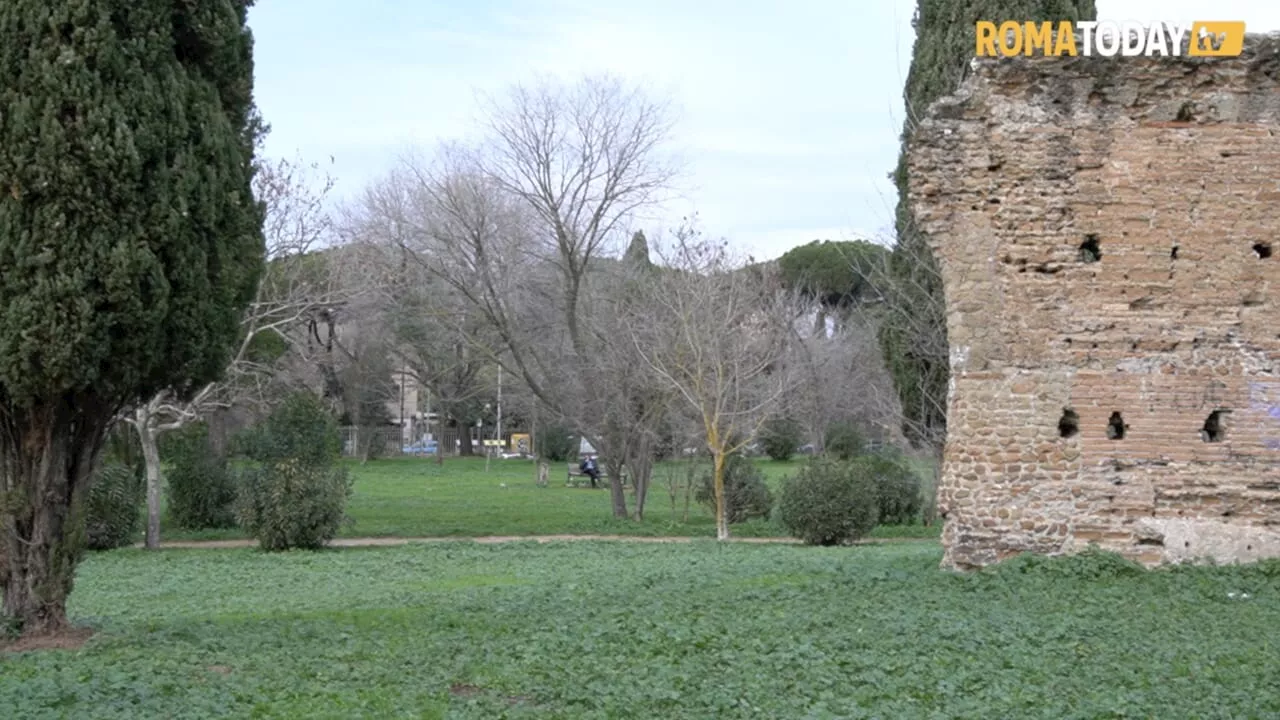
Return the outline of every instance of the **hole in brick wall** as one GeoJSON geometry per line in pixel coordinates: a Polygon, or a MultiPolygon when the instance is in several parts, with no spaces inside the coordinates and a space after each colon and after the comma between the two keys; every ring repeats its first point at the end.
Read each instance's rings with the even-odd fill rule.
{"type": "Polygon", "coordinates": [[[1079,427],[1079,421],[1078,414],[1073,410],[1069,408],[1064,408],[1062,415],[1058,423],[1058,430],[1061,438],[1069,438],[1074,436],[1078,433],[1079,427]]]}
{"type": "Polygon", "coordinates": [[[1272,252],[1271,245],[1268,243],[1260,243],[1262,242],[1253,244],[1252,249],[1259,259],[1266,259],[1270,257],[1272,252]]]}
{"type": "Polygon", "coordinates": [[[1079,247],[1079,261],[1086,263],[1090,263],[1099,261],[1101,257],[1100,244],[1098,236],[1093,234],[1089,234],[1079,247]]]}
{"type": "Polygon", "coordinates": [[[1175,245],[1171,249],[1170,258],[1177,260],[1178,254],[1179,246],[1175,245]]]}
{"type": "Polygon", "coordinates": [[[1214,410],[1207,418],[1201,430],[1201,437],[1206,442],[1221,442],[1225,435],[1225,426],[1223,422],[1223,410],[1214,410]]]}
{"type": "Polygon", "coordinates": [[[1127,428],[1123,420],[1120,412],[1116,411],[1111,414],[1107,427],[1107,438],[1114,440],[1123,439],[1127,428]]]}
{"type": "Polygon", "coordinates": [[[1189,101],[1183,103],[1180,107],[1175,116],[1175,121],[1180,122],[1190,122],[1194,116],[1194,103],[1189,101]]]}

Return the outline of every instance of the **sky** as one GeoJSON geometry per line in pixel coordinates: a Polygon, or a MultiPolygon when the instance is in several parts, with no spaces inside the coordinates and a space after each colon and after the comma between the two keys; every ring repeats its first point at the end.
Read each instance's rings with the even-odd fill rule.
{"type": "MultiPolygon", "coordinates": [[[[602,71],[618,75],[672,104],[675,126],[669,149],[684,160],[674,199],[643,221],[646,234],[662,234],[696,211],[702,229],[761,259],[773,258],[798,245],[821,239],[889,238],[896,192],[887,176],[896,163],[903,117],[902,93],[913,45],[914,0],[649,0],[639,3],[563,0],[258,0],[248,19],[255,36],[256,99],[271,129],[265,155],[319,163],[335,182],[334,201],[352,198],[394,166],[403,153],[474,136],[479,96],[547,76],[570,82],[602,71]]],[[[1255,0],[1097,0],[1099,19],[1143,21],[1244,20],[1250,32],[1280,31],[1280,1],[1255,0]]]]}

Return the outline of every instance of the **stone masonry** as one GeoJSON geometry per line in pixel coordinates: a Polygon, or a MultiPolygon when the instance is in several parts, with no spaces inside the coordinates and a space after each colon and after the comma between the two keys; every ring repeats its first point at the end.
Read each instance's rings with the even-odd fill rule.
{"type": "Polygon", "coordinates": [[[935,104],[914,135],[910,153],[910,197],[919,226],[929,235],[943,271],[951,361],[948,431],[939,497],[946,568],[982,567],[1019,553],[1068,554],[1094,543],[1148,565],[1211,558],[1222,563],[1280,556],[1280,209],[1280,37],[1249,35],[1240,58],[1043,57],[975,60],[961,90],[935,104]]]}

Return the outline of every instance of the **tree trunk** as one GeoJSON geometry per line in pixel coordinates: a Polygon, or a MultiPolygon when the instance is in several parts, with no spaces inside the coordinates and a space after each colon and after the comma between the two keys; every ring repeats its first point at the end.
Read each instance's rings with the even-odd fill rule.
{"type": "Polygon", "coordinates": [[[160,540],[160,492],[162,477],[157,434],[152,417],[144,404],[135,411],[135,424],[144,458],[146,485],[147,520],[144,545],[148,549],[158,549],[160,540]]]}
{"type": "Polygon", "coordinates": [[[688,523],[690,509],[695,483],[697,480],[697,458],[687,464],[685,474],[684,488],[683,509],[681,523],[688,523]]]}
{"type": "Polygon", "coordinates": [[[725,505],[724,476],[725,466],[725,456],[723,451],[716,450],[713,457],[713,482],[715,501],[715,508],[717,535],[717,540],[726,540],[730,538],[725,505]]]}
{"type": "Polygon", "coordinates": [[[635,503],[635,517],[636,521],[642,521],[650,482],[652,474],[653,461],[650,452],[650,443],[642,441],[632,454],[631,458],[627,464],[631,471],[633,486],[633,495],[635,503]]]}
{"type": "Polygon", "coordinates": [[[84,498],[113,410],[93,406],[92,400],[67,396],[54,404],[15,413],[0,411],[0,497],[6,501],[0,504],[0,591],[3,595],[3,617],[28,636],[51,634],[67,629],[66,599],[72,589],[75,569],[84,551],[84,498]]]}
{"type": "Polygon", "coordinates": [[[685,486],[685,490],[681,522],[687,524],[689,520],[689,516],[693,494],[693,489],[694,485],[692,480],[687,480],[685,486]]]}
{"type": "Polygon", "coordinates": [[[470,425],[458,422],[458,439],[460,444],[459,452],[460,456],[471,457],[475,455],[472,443],[471,431],[472,429],[470,425]]]}
{"type": "Polygon", "coordinates": [[[625,490],[622,484],[622,473],[624,468],[623,464],[611,460],[606,463],[606,469],[610,479],[610,491],[613,516],[620,519],[628,519],[625,490]]]}
{"type": "Polygon", "coordinates": [[[356,425],[358,458],[361,465],[365,465],[368,461],[377,434],[373,427],[363,427],[356,425]]]}

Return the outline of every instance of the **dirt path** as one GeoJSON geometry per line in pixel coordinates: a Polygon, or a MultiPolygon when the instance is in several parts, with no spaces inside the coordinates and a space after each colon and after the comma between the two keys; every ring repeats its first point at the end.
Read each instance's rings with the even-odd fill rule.
{"type": "MultiPolygon", "coordinates": [[[[329,544],[334,547],[374,547],[397,546],[416,543],[469,542],[489,544],[529,541],[544,543],[566,541],[612,541],[646,543],[689,543],[698,540],[710,540],[705,537],[666,537],[611,535],[565,535],[499,536],[464,537],[459,536],[406,538],[402,537],[337,538],[329,544]]],[[[194,541],[170,541],[161,543],[161,549],[223,549],[255,547],[257,541],[246,539],[230,540],[194,541]]],[[[731,542],[754,544],[798,544],[797,539],[769,537],[765,538],[731,538],[731,542]]],[[[931,538],[874,538],[860,541],[859,544],[868,544],[933,541],[931,538]]],[[[134,548],[142,548],[143,544],[136,544],[134,548]]]]}

